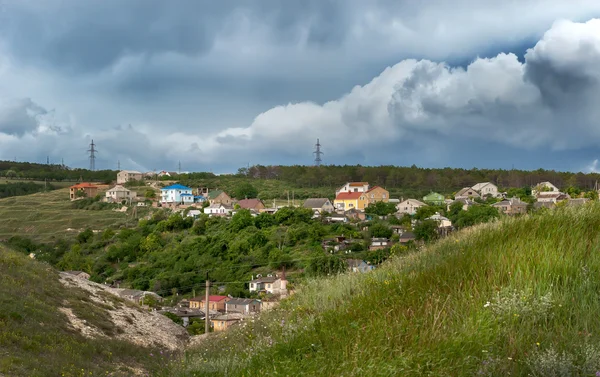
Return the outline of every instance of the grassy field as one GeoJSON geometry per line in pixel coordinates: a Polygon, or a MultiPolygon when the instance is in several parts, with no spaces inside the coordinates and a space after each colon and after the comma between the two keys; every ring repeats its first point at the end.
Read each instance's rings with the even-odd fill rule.
{"type": "Polygon", "coordinates": [[[51,181],[45,182],[42,180],[36,180],[18,179],[6,178],[2,177],[1,179],[0,177],[0,184],[17,183],[34,183],[38,184],[43,185],[46,183],[56,188],[64,188],[69,187],[77,183],[78,182],[60,181],[51,181]]]}
{"type": "Polygon", "coordinates": [[[162,367],[164,361],[159,350],[140,347],[126,342],[103,338],[89,339],[72,329],[66,316],[58,309],[62,307],[69,308],[90,325],[101,329],[108,335],[115,325],[109,320],[105,308],[91,302],[83,290],[65,287],[58,281],[58,273],[45,264],[34,261],[23,255],[0,247],[0,376],[15,377],[23,376],[32,377],[55,376],[81,377],[86,376],[134,376],[133,368],[153,373],[162,367]]]}
{"type": "Polygon", "coordinates": [[[109,226],[116,227],[127,225],[134,225],[137,221],[131,215],[110,210],[92,211],[72,208],[68,189],[60,189],[47,192],[0,199],[0,239],[6,239],[14,235],[27,237],[40,242],[47,242],[57,238],[77,236],[78,232],[88,227],[94,230],[102,230],[109,226]]]}
{"type": "Polygon", "coordinates": [[[189,352],[184,361],[172,366],[169,376],[484,376],[600,376],[600,279],[600,204],[593,204],[579,209],[567,208],[541,215],[529,216],[476,227],[403,257],[396,257],[379,269],[367,274],[349,274],[310,282],[278,309],[264,314],[257,320],[249,320],[189,352]]]}

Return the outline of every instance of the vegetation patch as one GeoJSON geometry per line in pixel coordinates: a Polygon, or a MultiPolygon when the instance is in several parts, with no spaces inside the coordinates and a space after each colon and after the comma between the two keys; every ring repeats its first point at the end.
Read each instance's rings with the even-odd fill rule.
{"type": "Polygon", "coordinates": [[[294,375],[300,376],[361,375],[445,376],[500,375],[525,376],[592,376],[600,373],[600,322],[596,320],[600,307],[600,281],[596,278],[600,272],[600,237],[596,231],[600,225],[600,204],[577,208],[567,208],[476,227],[433,244],[423,250],[390,260],[380,268],[365,274],[350,274],[310,281],[276,310],[263,314],[259,319],[244,321],[238,328],[216,336],[189,353],[183,361],[172,365],[171,376],[211,375],[216,376],[271,376],[294,375]]]}

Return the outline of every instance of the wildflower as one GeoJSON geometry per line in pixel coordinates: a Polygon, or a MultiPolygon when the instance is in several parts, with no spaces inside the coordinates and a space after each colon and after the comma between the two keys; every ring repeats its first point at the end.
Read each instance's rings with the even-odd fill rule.
{"type": "Polygon", "coordinates": [[[512,357],[508,357],[508,360],[513,360],[512,357]]]}
{"type": "Polygon", "coordinates": [[[488,300],[485,305],[484,303],[484,308],[486,308],[490,306],[491,304],[488,300]]]}
{"type": "Polygon", "coordinates": [[[596,377],[600,377],[600,371],[597,371],[595,374],[596,377]]]}
{"type": "Polygon", "coordinates": [[[540,346],[540,343],[538,342],[536,342],[536,346],[540,346]]]}

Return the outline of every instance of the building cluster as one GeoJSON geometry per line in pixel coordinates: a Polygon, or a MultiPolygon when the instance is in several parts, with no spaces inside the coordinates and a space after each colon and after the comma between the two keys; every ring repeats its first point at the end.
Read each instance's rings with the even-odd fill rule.
{"type": "Polygon", "coordinates": [[[163,312],[169,312],[181,318],[183,322],[183,326],[187,327],[194,318],[205,320],[206,307],[208,302],[208,318],[211,322],[211,326],[215,332],[222,331],[263,311],[271,309],[279,299],[288,296],[287,281],[284,273],[279,275],[257,276],[252,278],[249,282],[249,292],[255,294],[260,294],[260,298],[238,298],[222,295],[209,295],[207,303],[206,296],[200,296],[180,301],[177,307],[164,309],[163,312]]]}

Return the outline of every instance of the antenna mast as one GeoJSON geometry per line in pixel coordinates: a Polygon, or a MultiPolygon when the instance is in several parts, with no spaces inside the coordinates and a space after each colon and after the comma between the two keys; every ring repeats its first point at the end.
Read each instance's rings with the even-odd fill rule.
{"type": "Polygon", "coordinates": [[[319,139],[317,139],[317,141],[316,146],[315,144],[316,150],[312,153],[315,154],[315,166],[320,166],[322,161],[321,156],[321,155],[325,154],[321,151],[321,145],[319,141],[319,139]]]}
{"type": "Polygon", "coordinates": [[[90,170],[93,171],[95,170],[95,157],[96,159],[95,153],[98,151],[95,149],[95,145],[93,139],[92,140],[90,145],[90,149],[88,151],[90,154],[89,158],[90,162],[90,170]]]}

